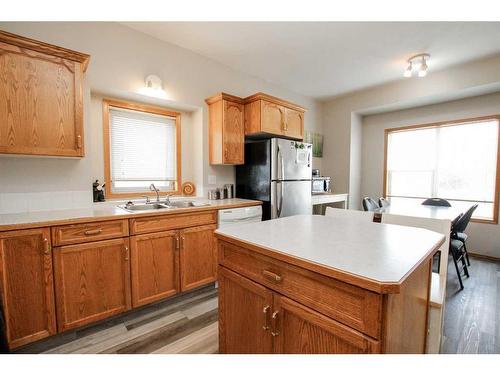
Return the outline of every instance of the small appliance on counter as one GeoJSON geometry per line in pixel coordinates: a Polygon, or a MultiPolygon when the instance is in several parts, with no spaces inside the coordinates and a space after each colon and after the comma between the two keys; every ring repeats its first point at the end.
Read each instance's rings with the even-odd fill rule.
{"type": "Polygon", "coordinates": [[[105,184],[100,184],[98,180],[97,180],[92,184],[93,188],[93,202],[103,202],[105,201],[104,190],[105,184]]]}
{"type": "Polygon", "coordinates": [[[331,193],[331,177],[321,176],[320,171],[319,169],[313,169],[312,172],[312,194],[320,194],[331,193]]]}
{"type": "Polygon", "coordinates": [[[208,199],[211,200],[226,199],[230,199],[234,197],[234,185],[232,184],[225,184],[224,187],[220,188],[213,189],[208,191],[208,199]]]}

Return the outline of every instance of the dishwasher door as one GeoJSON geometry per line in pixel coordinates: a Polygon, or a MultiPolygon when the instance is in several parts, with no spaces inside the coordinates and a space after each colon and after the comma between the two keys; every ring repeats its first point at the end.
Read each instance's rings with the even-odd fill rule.
{"type": "Polygon", "coordinates": [[[226,227],[226,226],[253,222],[257,222],[262,221],[262,208],[259,204],[259,206],[254,206],[239,208],[218,210],[218,228],[226,227]]]}

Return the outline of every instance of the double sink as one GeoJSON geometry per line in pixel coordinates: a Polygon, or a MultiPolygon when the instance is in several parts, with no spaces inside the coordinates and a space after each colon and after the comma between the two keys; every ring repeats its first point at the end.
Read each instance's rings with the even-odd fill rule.
{"type": "Polygon", "coordinates": [[[136,204],[129,202],[125,205],[120,205],[118,207],[130,212],[143,211],[151,211],[164,209],[168,209],[187,208],[199,206],[193,201],[182,200],[184,201],[176,201],[166,202],[168,201],[162,202],[163,201],[156,202],[136,204]]]}

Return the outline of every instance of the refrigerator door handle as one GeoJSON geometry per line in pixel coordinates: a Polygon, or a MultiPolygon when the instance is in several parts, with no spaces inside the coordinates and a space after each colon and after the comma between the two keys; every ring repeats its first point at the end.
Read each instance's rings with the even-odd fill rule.
{"type": "Polygon", "coordinates": [[[280,148],[278,144],[277,148],[278,164],[278,180],[283,180],[284,178],[284,165],[283,156],[280,148]]]}
{"type": "Polygon", "coordinates": [[[281,215],[282,208],[283,204],[283,200],[282,183],[283,182],[279,181],[276,183],[277,207],[277,217],[278,219],[281,215]],[[279,189],[279,194],[278,192],[279,189]]]}

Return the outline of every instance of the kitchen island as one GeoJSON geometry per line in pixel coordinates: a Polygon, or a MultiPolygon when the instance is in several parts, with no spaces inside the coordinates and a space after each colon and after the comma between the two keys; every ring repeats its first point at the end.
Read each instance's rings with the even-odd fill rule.
{"type": "Polygon", "coordinates": [[[329,217],[312,215],[300,215],[280,219],[220,229],[215,232],[218,241],[219,319],[219,352],[224,353],[425,353],[427,331],[432,257],[444,241],[443,235],[423,229],[376,223],[363,223],[329,217]]]}

